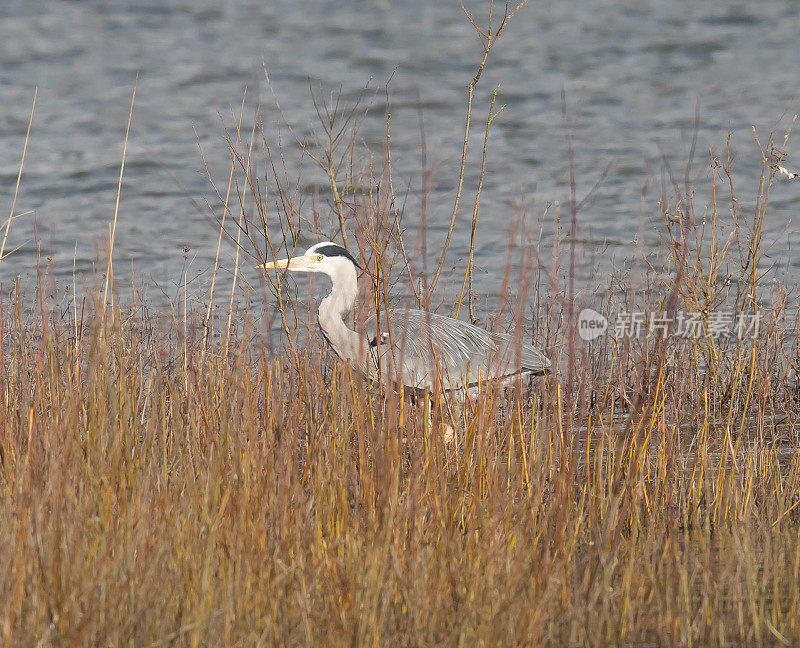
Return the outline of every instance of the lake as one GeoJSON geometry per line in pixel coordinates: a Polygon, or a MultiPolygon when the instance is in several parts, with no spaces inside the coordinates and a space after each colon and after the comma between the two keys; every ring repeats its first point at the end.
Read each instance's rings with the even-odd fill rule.
{"type": "MultiPolygon", "coordinates": [[[[115,246],[116,278],[123,287],[132,269],[151,294],[171,293],[188,265],[194,295],[207,291],[218,235],[208,207],[219,203],[205,177],[200,148],[215,180],[225,188],[230,161],[222,122],[232,126],[247,87],[245,127],[257,105],[268,137],[274,145],[280,131],[290,169],[296,168],[300,154],[285,129],[264,75],[265,67],[286,116],[304,138],[319,129],[309,86],[341,92],[350,103],[369,81],[368,112],[360,130],[359,155],[381,157],[385,108],[384,85],[391,76],[393,178],[404,205],[403,225],[411,235],[419,223],[421,188],[421,116],[432,174],[429,202],[429,250],[438,250],[452,210],[463,136],[466,87],[481,57],[480,43],[457,2],[358,0],[345,2],[233,0],[223,3],[200,0],[103,1],[5,0],[0,9],[0,190],[10,207],[35,87],[38,95],[19,199],[8,245],[19,249],[0,266],[3,284],[20,274],[24,285],[34,281],[38,240],[61,288],[72,282],[73,269],[85,278],[95,266],[113,216],[121,155],[132,90],[138,80],[115,246]]],[[[569,170],[565,133],[573,132],[578,199],[584,198],[609,164],[609,172],[579,216],[584,252],[578,263],[578,280],[590,282],[632,262],[659,246],[660,200],[667,161],[682,185],[695,134],[697,142],[692,176],[697,182],[700,209],[707,195],[708,151],[722,152],[730,130],[736,157],[737,194],[744,211],[752,209],[761,168],[751,126],[764,138],[780,118],[783,130],[798,110],[797,72],[800,67],[800,4],[794,0],[751,2],[625,2],[572,0],[558,3],[532,3],[517,14],[491,55],[476,93],[471,154],[462,203],[444,276],[460,280],[467,249],[485,117],[492,89],[499,85],[498,104],[508,104],[491,128],[475,260],[479,308],[490,308],[502,281],[509,231],[524,190],[527,214],[544,222],[541,256],[548,258],[558,204],[563,225],[568,220],[569,170]],[[562,113],[562,91],[572,127],[566,128],[562,113]]],[[[781,237],[768,258],[778,276],[796,276],[794,207],[800,195],[800,182],[781,180],[772,192],[766,239],[781,237]]],[[[308,213],[318,198],[324,218],[333,213],[323,177],[306,158],[301,204],[308,213]]],[[[223,247],[223,280],[229,281],[234,248],[223,247]]],[[[798,142],[789,141],[787,167],[797,167],[798,142]]],[[[467,3],[480,21],[485,4],[467,3]]]]}

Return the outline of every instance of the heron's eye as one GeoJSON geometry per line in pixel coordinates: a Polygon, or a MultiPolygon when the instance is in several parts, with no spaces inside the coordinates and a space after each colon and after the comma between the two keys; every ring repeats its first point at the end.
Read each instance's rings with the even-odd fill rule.
{"type": "Polygon", "coordinates": [[[322,262],[324,257],[323,256],[323,255],[318,254],[317,256],[316,254],[316,259],[318,262],[322,262]]]}

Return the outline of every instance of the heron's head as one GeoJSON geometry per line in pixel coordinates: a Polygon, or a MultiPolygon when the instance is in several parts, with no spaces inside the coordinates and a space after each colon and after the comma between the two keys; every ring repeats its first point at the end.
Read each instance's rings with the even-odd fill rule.
{"type": "Polygon", "coordinates": [[[304,254],[286,259],[269,262],[260,267],[267,269],[286,269],[299,272],[320,272],[328,275],[333,279],[344,274],[355,273],[356,269],[360,267],[354,258],[346,249],[335,243],[327,241],[316,244],[308,249],[304,254]]]}

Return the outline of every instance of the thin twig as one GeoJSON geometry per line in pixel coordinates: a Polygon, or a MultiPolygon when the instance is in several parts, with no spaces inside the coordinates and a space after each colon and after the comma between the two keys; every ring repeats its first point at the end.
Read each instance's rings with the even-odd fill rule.
{"type": "Polygon", "coordinates": [[[522,0],[509,14],[507,2],[503,20],[495,32],[491,32],[491,23],[494,0],[490,0],[488,24],[489,28],[488,35],[477,27],[474,20],[464,6],[462,0],[460,0],[462,9],[470,20],[482,41],[484,51],[482,59],[473,78],[467,88],[467,106],[460,167],[455,199],[450,221],[440,257],[429,289],[428,300],[432,296],[443,268],[457,217],[462,192],[467,159],[468,147],[475,87],[479,82],[485,68],[486,63],[492,48],[502,37],[503,31],[515,14],[526,4],[528,0],[522,0]]]}
{"type": "MultiPolygon", "coordinates": [[[[236,134],[236,140],[232,148],[234,155],[232,158],[231,165],[226,193],[223,205],[223,212],[220,220],[218,242],[215,255],[214,269],[211,282],[207,312],[204,322],[205,326],[203,345],[204,353],[207,346],[210,332],[213,327],[211,319],[212,315],[214,291],[217,273],[219,266],[219,258],[226,216],[229,210],[229,198],[236,165],[235,152],[237,151],[240,140],[242,122],[243,118],[247,89],[245,88],[243,95],[237,127],[236,134]]],[[[237,237],[237,260],[238,258],[239,242],[237,237]]]]}
{"type": "Polygon", "coordinates": [[[38,92],[38,86],[34,90],[34,94],[25,137],[21,159],[18,171],[12,203],[9,216],[6,223],[2,242],[0,245],[0,263],[5,257],[4,251],[6,245],[11,223],[14,218],[14,213],[16,205],[28,144],[38,92]]]}
{"type": "Polygon", "coordinates": [[[102,323],[105,324],[105,318],[109,286],[113,284],[112,274],[113,272],[113,253],[120,200],[123,175],[126,157],[127,148],[129,137],[138,80],[138,73],[137,73],[131,99],[128,119],[126,129],[119,175],[114,215],[111,227],[105,284],[103,294],[103,314],[102,323]]]}

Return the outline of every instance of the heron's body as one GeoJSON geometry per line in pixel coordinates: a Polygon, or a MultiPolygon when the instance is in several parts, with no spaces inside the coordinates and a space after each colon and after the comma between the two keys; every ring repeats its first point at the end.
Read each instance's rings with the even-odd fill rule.
{"type": "Polygon", "coordinates": [[[357,264],[349,253],[335,243],[324,242],[312,246],[304,255],[266,264],[264,268],[285,268],[296,271],[321,272],[331,277],[333,291],[320,302],[318,320],[324,336],[337,355],[371,377],[376,377],[379,371],[385,378],[409,387],[434,391],[438,387],[445,390],[469,388],[480,380],[507,380],[514,377],[541,374],[549,370],[550,362],[539,350],[509,334],[489,331],[460,320],[414,309],[390,309],[381,313],[381,331],[376,325],[375,316],[366,321],[364,332],[352,331],[343,319],[352,309],[357,296],[357,264]]]}
{"type": "Polygon", "coordinates": [[[414,309],[389,309],[386,314],[385,332],[377,333],[374,316],[366,322],[366,335],[372,351],[379,350],[381,362],[387,365],[388,377],[405,385],[433,391],[437,385],[444,390],[462,389],[475,385],[480,380],[507,380],[518,375],[531,375],[544,373],[549,367],[549,362],[538,350],[506,333],[494,333],[460,320],[414,309]]]}

